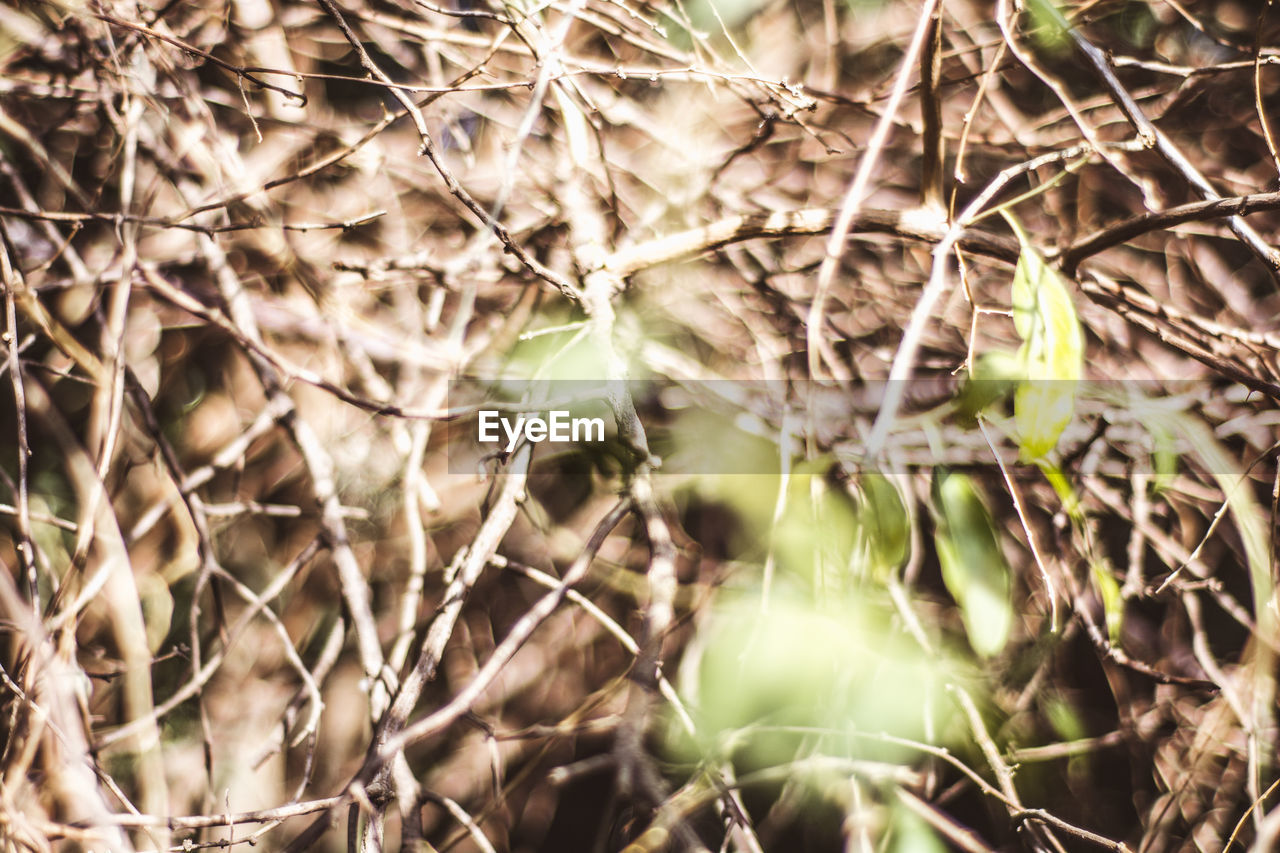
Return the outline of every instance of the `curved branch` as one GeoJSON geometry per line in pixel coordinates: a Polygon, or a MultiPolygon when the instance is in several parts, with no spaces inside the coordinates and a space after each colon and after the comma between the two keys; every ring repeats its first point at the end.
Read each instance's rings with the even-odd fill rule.
{"type": "Polygon", "coordinates": [[[1188,222],[1228,217],[1242,217],[1252,213],[1280,209],[1280,192],[1269,192],[1190,203],[1134,216],[1119,223],[1097,231],[1075,242],[1060,254],[1060,266],[1067,276],[1074,277],[1080,263],[1091,256],[1150,232],[1164,229],[1188,222]]]}
{"type": "MultiPolygon", "coordinates": [[[[707,225],[650,240],[615,252],[606,259],[604,269],[623,277],[648,269],[718,249],[734,243],[755,239],[826,234],[833,228],[837,211],[817,207],[797,210],[730,216],[707,225]]],[[[851,233],[883,233],[930,244],[939,243],[946,232],[945,222],[916,210],[907,211],[873,209],[861,211],[850,228],[851,233]]],[[[965,229],[958,242],[966,250],[1016,264],[1020,251],[1016,241],[983,230],[965,229]]]]}

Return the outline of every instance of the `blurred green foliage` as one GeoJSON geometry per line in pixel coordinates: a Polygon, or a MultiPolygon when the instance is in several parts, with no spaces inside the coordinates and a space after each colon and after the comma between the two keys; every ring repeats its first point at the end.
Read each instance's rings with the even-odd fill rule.
{"type": "Polygon", "coordinates": [[[970,644],[984,658],[1000,653],[1008,641],[1013,622],[1012,582],[1010,569],[1003,555],[992,518],[972,479],[966,474],[939,469],[934,473],[931,508],[935,521],[935,541],[943,578],[948,590],[958,603],[970,644]]]}

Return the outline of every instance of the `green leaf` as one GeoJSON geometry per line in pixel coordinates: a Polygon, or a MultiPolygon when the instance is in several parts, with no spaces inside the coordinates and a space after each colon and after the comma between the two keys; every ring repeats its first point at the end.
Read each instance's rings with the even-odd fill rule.
{"type": "Polygon", "coordinates": [[[925,820],[904,806],[898,805],[893,809],[892,824],[894,835],[892,853],[946,853],[947,847],[925,820]]]}
{"type": "Polygon", "coordinates": [[[1061,740],[1078,741],[1087,737],[1087,728],[1079,712],[1064,695],[1056,691],[1045,691],[1040,699],[1046,718],[1061,740]]]}
{"type": "Polygon", "coordinates": [[[1015,396],[1015,421],[1022,450],[1029,459],[1041,459],[1051,451],[1073,416],[1076,386],[1083,374],[1084,337],[1068,288],[1059,274],[1045,263],[1016,219],[1007,210],[1004,214],[1022,246],[1011,290],[1012,314],[1015,328],[1024,341],[1019,351],[1025,379],[1015,396]]]}
{"type": "Polygon", "coordinates": [[[1166,429],[1157,424],[1152,424],[1149,429],[1153,444],[1152,457],[1154,476],[1154,489],[1158,492],[1169,486],[1176,477],[1179,465],[1179,451],[1173,435],[1166,429]]]}
{"type": "Polygon", "coordinates": [[[1054,490],[1061,502],[1063,508],[1074,521],[1082,523],[1085,517],[1082,505],[1074,489],[1059,466],[1046,460],[1038,460],[1037,464],[1054,490]]]}
{"type": "Polygon", "coordinates": [[[1105,619],[1110,642],[1114,644],[1118,642],[1123,625],[1123,612],[1124,604],[1119,584],[1111,573],[1105,566],[1095,563],[1092,567],[1092,578],[1104,608],[1105,619]]]}
{"type": "Polygon", "coordinates": [[[1015,422],[1020,448],[1027,459],[1038,460],[1045,458],[1055,447],[1060,436],[1072,419],[1074,408],[1074,384],[1028,380],[1021,383],[1015,392],[1014,403],[1015,422]]]}
{"type": "Polygon", "coordinates": [[[929,698],[942,691],[942,675],[952,669],[944,659],[929,657],[892,628],[891,614],[858,597],[822,606],[786,595],[776,597],[765,612],[752,600],[720,602],[704,628],[705,647],[692,672],[681,672],[703,747],[740,757],[756,767],[782,764],[807,751],[843,755],[875,755],[905,761],[908,755],[886,745],[842,736],[841,731],[883,732],[914,740],[946,720],[933,717],[937,710],[929,698]],[[818,739],[795,728],[831,730],[832,737],[818,739]]]}
{"type": "Polygon", "coordinates": [[[860,544],[866,551],[872,577],[882,582],[906,560],[909,550],[911,531],[910,520],[898,489],[886,475],[875,473],[863,474],[859,483],[860,501],[858,513],[860,544]]]}
{"type": "Polygon", "coordinates": [[[992,350],[978,355],[971,363],[965,380],[956,398],[956,416],[961,426],[972,427],[976,422],[977,415],[984,413],[998,402],[1006,398],[1015,388],[1024,375],[1021,355],[1005,350],[992,350]]]}
{"type": "Polygon", "coordinates": [[[992,519],[975,485],[967,475],[938,469],[933,480],[933,511],[935,518],[935,542],[945,585],[959,606],[970,644],[980,656],[989,657],[1000,652],[1007,643],[1013,620],[1010,570],[1001,551],[992,519]]]}
{"type": "Polygon", "coordinates": [[[1043,266],[1043,262],[1030,243],[1026,233],[1017,219],[1007,212],[1001,212],[1015,233],[1021,249],[1011,289],[1012,318],[1019,337],[1026,341],[1030,339],[1034,332],[1037,300],[1036,291],[1039,279],[1039,268],[1043,266]]]}
{"type": "Polygon", "coordinates": [[[835,486],[828,477],[829,460],[821,459],[798,463],[789,480],[787,505],[774,530],[774,549],[780,574],[808,584],[815,595],[825,598],[842,595],[854,582],[849,570],[854,566],[859,525],[856,503],[844,488],[835,486]]]}
{"type": "Polygon", "coordinates": [[[1069,49],[1070,40],[1063,17],[1047,0],[1032,0],[1026,8],[1030,19],[1028,29],[1039,48],[1051,55],[1060,56],[1069,49]]]}

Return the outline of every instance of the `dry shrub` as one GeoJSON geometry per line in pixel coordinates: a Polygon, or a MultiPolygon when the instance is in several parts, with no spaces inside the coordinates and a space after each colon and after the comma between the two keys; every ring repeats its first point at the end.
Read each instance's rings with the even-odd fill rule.
{"type": "Polygon", "coordinates": [[[1043,3],[939,3],[570,0],[546,5],[236,0],[228,4],[30,2],[0,7],[0,216],[8,356],[3,401],[3,738],[0,832],[8,849],[180,849],[250,843],[272,849],[654,850],[659,849],[1060,849],[1223,850],[1229,838],[1269,851],[1280,828],[1274,809],[1274,556],[1277,264],[1273,74],[1280,15],[1236,0],[1074,2],[1066,30],[1043,3]],[[468,471],[456,449],[475,415],[456,406],[497,377],[533,369],[678,386],[719,419],[694,420],[664,392],[613,395],[608,448],[555,455],[520,448],[468,471]],[[1079,390],[1064,434],[1042,425],[1050,451],[1027,465],[1026,398],[997,387],[986,411],[956,412],[957,379],[1006,358],[1026,372],[1027,333],[1009,290],[1022,247],[996,207],[1014,214],[1064,286],[1048,325],[1080,322],[1087,378],[1131,380],[1079,390]],[[645,451],[700,438],[693,473],[663,473],[645,451]],[[748,435],[705,380],[750,396],[748,435]],[[734,480],[715,465],[760,451],[772,462],[734,480]]]}

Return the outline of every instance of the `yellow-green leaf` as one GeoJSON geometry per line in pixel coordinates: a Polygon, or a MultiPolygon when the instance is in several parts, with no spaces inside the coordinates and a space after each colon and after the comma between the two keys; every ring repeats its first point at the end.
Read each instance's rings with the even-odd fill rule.
{"type": "Polygon", "coordinates": [[[1021,355],[1005,350],[992,350],[979,355],[971,362],[968,373],[956,399],[956,417],[961,426],[972,427],[977,416],[1003,399],[1014,390],[1024,375],[1021,355]]]}
{"type": "Polygon", "coordinates": [[[1021,250],[1011,290],[1012,315],[1016,331],[1024,339],[1019,354],[1026,379],[1015,398],[1015,417],[1021,447],[1029,458],[1040,459],[1053,449],[1073,415],[1076,386],[1083,374],[1084,337],[1068,288],[1059,274],[1045,263],[1016,219],[1006,211],[1005,216],[1019,239],[1021,250]]]}
{"type": "MultiPolygon", "coordinates": [[[[814,750],[813,737],[794,729],[829,729],[834,736],[820,748],[849,756],[866,750],[865,742],[834,734],[849,729],[918,740],[937,723],[930,697],[941,691],[943,674],[950,670],[945,659],[930,658],[898,632],[892,631],[890,615],[863,598],[849,598],[838,609],[780,594],[763,613],[755,601],[720,602],[703,630],[706,644],[691,673],[682,671],[699,735],[707,746],[745,754],[758,767],[793,761],[803,748],[814,750]]],[[[870,747],[879,753],[883,744],[870,747]]]]}
{"type": "Polygon", "coordinates": [[[1034,460],[1042,459],[1054,449],[1060,436],[1072,419],[1074,408],[1074,383],[1065,383],[1031,380],[1025,380],[1019,386],[1015,394],[1014,403],[1015,423],[1020,447],[1027,458],[1034,460]]]}
{"type": "Polygon", "coordinates": [[[904,806],[900,805],[893,809],[892,825],[894,831],[892,853],[945,853],[948,849],[935,832],[923,819],[904,806]]]}
{"type": "Polygon", "coordinates": [[[1110,642],[1114,644],[1119,642],[1120,634],[1123,624],[1123,608],[1124,604],[1119,584],[1111,573],[1102,565],[1095,563],[1092,567],[1092,577],[1102,603],[1110,642]]]}
{"type": "Polygon", "coordinates": [[[1073,487],[1059,466],[1047,460],[1038,460],[1037,464],[1061,501],[1062,507],[1072,519],[1079,523],[1083,522],[1084,514],[1080,500],[1073,487]]]}
{"type": "Polygon", "coordinates": [[[1179,464],[1179,452],[1173,436],[1169,431],[1158,424],[1150,424],[1150,432],[1153,446],[1152,453],[1152,459],[1154,475],[1154,487],[1157,492],[1165,488],[1172,483],[1176,476],[1179,464]]]}
{"type": "Polygon", "coordinates": [[[967,475],[938,469],[935,473],[933,485],[933,510],[936,525],[935,542],[945,585],[959,606],[970,644],[980,656],[989,657],[1000,652],[1007,642],[1013,622],[1011,578],[1010,571],[1000,548],[992,519],[975,485],[967,475]]]}
{"type": "Polygon", "coordinates": [[[860,499],[858,517],[861,546],[865,548],[872,576],[878,580],[883,580],[906,560],[909,549],[911,531],[909,518],[900,493],[892,481],[885,474],[869,473],[863,475],[859,483],[860,499]]]}

